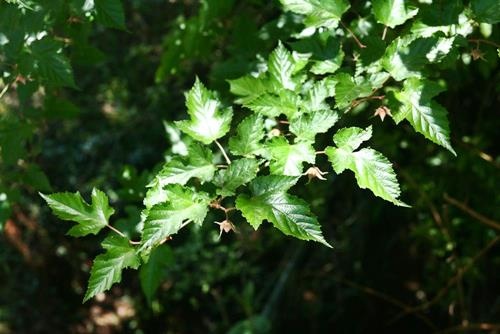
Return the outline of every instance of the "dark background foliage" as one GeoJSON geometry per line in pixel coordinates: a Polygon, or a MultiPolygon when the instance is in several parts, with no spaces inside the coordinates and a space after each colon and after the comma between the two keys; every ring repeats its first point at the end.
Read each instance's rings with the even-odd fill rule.
{"type": "MultiPolygon", "coordinates": [[[[238,234],[225,234],[219,242],[217,225],[206,224],[200,229],[187,229],[169,243],[172,253],[160,268],[166,276],[151,306],[143,296],[136,271],[126,271],[123,282],[104,295],[81,304],[92,258],[99,253],[99,236],[76,240],[65,236],[67,225],[53,217],[37,195],[37,174],[22,187],[14,179],[15,168],[2,168],[3,187],[17,190],[17,200],[8,212],[0,239],[0,333],[173,333],[240,332],[244,323],[257,330],[268,328],[277,333],[424,333],[473,324],[467,329],[500,330],[500,249],[497,236],[500,217],[499,131],[500,75],[495,47],[480,45],[485,58],[438,71],[436,77],[445,81],[449,90],[437,98],[449,113],[456,158],[417,134],[408,126],[397,126],[390,120],[372,120],[373,109],[369,104],[352,115],[358,123],[373,123],[377,130],[372,144],[394,162],[403,190],[403,198],[413,208],[398,208],[358,189],[351,174],[328,177],[334,181],[304,183],[299,190],[310,201],[334,250],[288,238],[265,226],[256,232],[242,225],[238,234]]],[[[126,1],[127,31],[113,30],[92,24],[87,38],[95,50],[82,53],[70,45],[68,49],[78,89],[47,91],[45,102],[34,111],[57,110],[61,100],[72,102],[60,108],[75,114],[37,120],[37,130],[26,149],[57,191],[79,190],[86,196],[94,185],[107,191],[118,212],[116,224],[128,230],[138,221],[145,187],[170,145],[161,120],[180,120],[185,112],[183,92],[191,87],[196,75],[227,99],[229,88],[225,80],[240,76],[252,68],[258,54],[266,57],[280,39],[286,41],[297,26],[296,18],[282,13],[277,3],[266,1],[165,1],[126,1]]],[[[0,111],[15,107],[20,90],[8,92],[0,105],[0,111]]],[[[498,25],[489,39],[500,41],[498,25]]],[[[62,35],[66,26],[56,28],[62,35]]],[[[21,108],[24,115],[32,109],[21,108]]]]}

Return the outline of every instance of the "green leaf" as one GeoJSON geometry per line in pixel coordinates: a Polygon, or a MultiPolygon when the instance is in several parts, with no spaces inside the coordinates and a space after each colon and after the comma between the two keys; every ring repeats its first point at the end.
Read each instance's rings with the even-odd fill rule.
{"type": "Polygon", "coordinates": [[[295,196],[286,193],[286,191],[296,183],[299,178],[286,176],[261,176],[253,180],[250,185],[251,192],[251,196],[244,194],[239,195],[236,201],[236,206],[251,225],[256,229],[264,220],[268,221],[285,234],[295,237],[302,240],[313,240],[324,244],[331,247],[323,237],[320,226],[316,218],[311,212],[306,202],[295,196]]]}
{"type": "Polygon", "coordinates": [[[261,78],[257,78],[251,75],[247,75],[240,78],[232,80],[228,80],[230,87],[230,92],[241,97],[235,100],[236,103],[245,104],[249,103],[256,98],[264,94],[268,91],[268,88],[265,80],[261,78]]]}
{"type": "Polygon", "coordinates": [[[91,234],[96,234],[108,224],[109,217],[114,213],[114,209],[110,207],[106,194],[98,189],[94,188],[91,195],[92,203],[90,205],[84,201],[79,192],[73,193],[58,193],[47,195],[40,193],[41,197],[45,200],[56,216],[63,220],[73,221],[78,224],[74,226],[67,232],[69,236],[79,237],[91,234]]]}
{"type": "Polygon", "coordinates": [[[493,24],[500,22],[500,1],[496,0],[472,0],[471,3],[472,10],[475,15],[477,21],[482,22],[493,24]]]}
{"type": "Polygon", "coordinates": [[[169,202],[164,204],[157,204],[150,209],[145,220],[140,250],[148,249],[155,246],[163,241],[168,237],[178,232],[186,222],[194,222],[198,224],[202,223],[208,211],[208,207],[210,200],[208,194],[201,192],[194,192],[193,190],[177,185],[168,185],[166,189],[169,202]]]}
{"type": "Polygon", "coordinates": [[[457,155],[450,143],[449,134],[449,127],[446,109],[432,99],[432,98],[444,90],[438,83],[427,80],[415,78],[410,78],[405,80],[402,92],[396,92],[395,96],[398,101],[398,109],[394,110],[393,118],[397,124],[404,119],[407,119],[416,131],[422,134],[431,141],[448,149],[452,154],[457,155]]]}
{"type": "Polygon", "coordinates": [[[327,34],[316,34],[307,39],[302,39],[292,44],[294,49],[302,55],[310,55],[310,62],[313,64],[310,70],[313,73],[319,75],[336,72],[341,66],[345,54],[341,48],[339,40],[327,34]]]}
{"type": "Polygon", "coordinates": [[[350,7],[349,3],[345,0],[279,0],[283,5],[285,10],[291,11],[298,14],[306,15],[305,24],[308,27],[313,27],[317,28],[322,26],[331,29],[336,28],[341,17],[350,7]]]}
{"type": "Polygon", "coordinates": [[[123,8],[122,4],[120,0],[95,0],[95,8],[97,15],[96,17],[98,22],[108,27],[126,30],[125,21],[125,17],[123,8]]]}
{"type": "Polygon", "coordinates": [[[61,44],[47,37],[36,41],[30,45],[34,63],[34,72],[38,75],[41,81],[47,84],[55,86],[63,86],[76,87],[71,66],[68,59],[60,52],[61,44]]]}
{"type": "Polygon", "coordinates": [[[290,126],[289,128],[292,133],[296,135],[296,141],[314,142],[316,134],[321,133],[325,133],[338,121],[339,117],[337,112],[327,109],[329,110],[322,110],[314,111],[309,114],[305,114],[298,117],[290,121],[290,126]]]}
{"type": "Polygon", "coordinates": [[[34,164],[29,164],[24,172],[23,179],[22,177],[24,183],[31,186],[36,190],[41,192],[52,191],[52,187],[51,187],[49,179],[43,171],[38,165],[34,164]]]}
{"type": "Polygon", "coordinates": [[[128,239],[117,236],[112,236],[105,239],[102,245],[107,251],[103,254],[97,256],[94,260],[90,275],[88,287],[83,302],[85,302],[96,295],[109,289],[113,284],[121,281],[121,273],[123,269],[128,268],[138,269],[140,263],[140,259],[136,252],[136,250],[129,244],[128,239]]]}
{"type": "Polygon", "coordinates": [[[141,266],[139,274],[141,287],[150,305],[157,290],[165,277],[165,267],[166,267],[174,262],[174,255],[170,247],[166,245],[161,245],[152,251],[147,262],[141,266]]]}
{"type": "Polygon", "coordinates": [[[284,137],[275,137],[268,143],[267,148],[271,158],[270,165],[271,174],[276,174],[292,176],[297,176],[303,174],[303,162],[315,163],[315,151],[310,143],[300,142],[291,145],[284,137]]]}
{"type": "Polygon", "coordinates": [[[162,170],[158,173],[153,181],[149,186],[153,186],[158,184],[162,187],[169,184],[177,184],[184,185],[192,178],[197,178],[204,182],[210,181],[213,177],[214,173],[216,169],[213,163],[213,156],[211,151],[207,148],[198,143],[192,143],[188,149],[188,155],[189,159],[186,163],[179,159],[175,159],[168,162],[163,166],[162,170]]]}
{"type": "Polygon", "coordinates": [[[227,169],[218,171],[214,179],[214,184],[220,189],[217,189],[217,193],[222,196],[229,196],[234,195],[237,188],[242,185],[245,184],[255,178],[259,169],[259,162],[255,159],[248,159],[244,158],[244,159],[235,160],[229,165],[227,169]]]}
{"type": "Polygon", "coordinates": [[[271,94],[265,94],[249,102],[244,104],[244,106],[257,113],[259,113],[272,118],[277,117],[282,114],[286,115],[289,118],[293,117],[298,111],[298,107],[301,103],[300,96],[290,91],[281,91],[279,95],[271,94]]]}
{"type": "Polygon", "coordinates": [[[34,127],[29,123],[13,118],[1,118],[0,119],[0,151],[2,160],[2,164],[9,165],[15,165],[19,159],[24,158],[26,151],[26,142],[34,135],[34,127]]]}
{"type": "Polygon", "coordinates": [[[393,28],[404,23],[409,19],[413,17],[418,13],[418,9],[416,8],[406,6],[404,0],[374,0],[373,3],[372,11],[377,21],[378,22],[387,26],[393,28]]]}
{"type": "Polygon", "coordinates": [[[292,76],[294,68],[294,62],[291,53],[285,48],[280,41],[277,47],[271,54],[269,58],[268,66],[268,70],[271,77],[273,79],[282,87],[289,90],[294,91],[297,84],[292,80],[292,76]]]}
{"type": "Polygon", "coordinates": [[[228,108],[222,111],[220,103],[213,95],[210,91],[206,89],[197,77],[194,86],[186,95],[186,106],[191,119],[183,121],[177,121],[176,124],[180,130],[184,132],[196,140],[208,145],[217,139],[225,135],[229,130],[232,117],[232,110],[228,108]]]}
{"type": "Polygon", "coordinates": [[[320,81],[316,81],[311,88],[307,90],[307,94],[305,99],[302,104],[302,109],[308,112],[328,110],[330,106],[325,101],[327,98],[335,96],[335,86],[338,82],[330,76],[320,81]]]}
{"type": "Polygon", "coordinates": [[[335,87],[335,94],[336,104],[339,109],[343,109],[349,106],[353,100],[363,97],[369,96],[372,92],[372,88],[369,82],[365,80],[361,77],[354,78],[346,73],[341,73],[335,76],[337,80],[337,84],[335,87]]]}
{"type": "Polygon", "coordinates": [[[333,136],[333,140],[336,145],[340,148],[344,149],[351,152],[357,149],[364,142],[368,140],[372,137],[372,128],[370,125],[368,128],[364,129],[357,127],[342,128],[333,136]]]}
{"type": "Polygon", "coordinates": [[[260,142],[265,137],[264,121],[261,115],[254,114],[241,121],[237,128],[236,135],[229,139],[229,148],[232,154],[250,157],[258,154],[262,150],[262,146],[260,142]]]}

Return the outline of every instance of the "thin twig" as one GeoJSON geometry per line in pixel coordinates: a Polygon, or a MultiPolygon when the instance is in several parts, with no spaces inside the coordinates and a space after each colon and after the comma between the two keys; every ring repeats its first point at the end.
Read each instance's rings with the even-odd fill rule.
{"type": "Polygon", "coordinates": [[[383,32],[382,36],[382,40],[385,40],[386,35],[388,28],[389,27],[385,26],[383,32]]]}
{"type": "Polygon", "coordinates": [[[444,196],[444,200],[449,203],[460,209],[466,213],[470,216],[474,218],[478,221],[487,226],[497,230],[500,231],[500,223],[488,218],[477,212],[458,200],[451,197],[447,194],[445,192],[444,196]]]}
{"type": "Polygon", "coordinates": [[[316,151],[315,154],[318,155],[322,154],[326,154],[327,153],[323,150],[324,151],[316,151]]]}
{"type": "Polygon", "coordinates": [[[458,269],[456,274],[450,279],[448,281],[444,287],[439,290],[435,297],[428,301],[412,308],[404,311],[395,316],[394,318],[389,321],[389,324],[397,321],[407,315],[411,314],[428,309],[429,307],[438,302],[455,283],[462,278],[465,273],[472,268],[479,259],[483,256],[500,240],[500,236],[497,236],[475,255],[469,263],[463,267],[458,269]]]}
{"type": "Polygon", "coordinates": [[[232,164],[231,163],[231,162],[230,158],[229,158],[221,144],[216,140],[215,141],[216,145],[218,146],[222,153],[228,165],[232,164]]]}
{"type": "Polygon", "coordinates": [[[8,84],[6,84],[0,93],[0,99],[4,98],[3,97],[10,87],[10,83],[8,84]]]}
{"type": "Polygon", "coordinates": [[[128,240],[129,243],[133,245],[139,245],[140,243],[140,241],[134,241],[129,239],[125,234],[114,227],[108,224],[107,227],[122,237],[128,240]]]}
{"type": "MultiPolygon", "coordinates": [[[[352,281],[338,277],[333,277],[333,280],[338,281],[338,282],[349,286],[355,288],[380,299],[387,302],[392,305],[397,307],[403,310],[410,310],[412,307],[404,303],[399,300],[384,293],[363,285],[361,285],[352,281]]],[[[438,329],[431,320],[425,316],[415,311],[414,316],[425,322],[428,326],[434,330],[438,329]]]]}
{"type": "Polygon", "coordinates": [[[480,323],[474,323],[472,324],[460,325],[448,328],[441,331],[434,333],[437,334],[445,334],[457,332],[472,331],[487,331],[500,330],[500,324],[480,323]]]}
{"type": "Polygon", "coordinates": [[[497,48],[500,48],[500,44],[498,44],[492,41],[484,39],[469,39],[467,40],[471,43],[475,43],[477,44],[482,43],[491,45],[497,48]]]}
{"type": "Polygon", "coordinates": [[[361,42],[351,30],[341,21],[340,22],[341,24],[352,36],[359,48],[366,48],[367,46],[361,43],[361,42]]]}

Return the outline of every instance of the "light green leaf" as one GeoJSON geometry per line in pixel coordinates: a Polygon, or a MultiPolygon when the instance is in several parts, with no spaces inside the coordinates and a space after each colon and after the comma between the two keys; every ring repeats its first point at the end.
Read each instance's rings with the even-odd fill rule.
{"type": "Polygon", "coordinates": [[[328,110],[329,106],[325,100],[329,97],[335,96],[335,86],[338,82],[330,76],[324,79],[316,82],[307,91],[306,99],[302,102],[302,109],[308,112],[317,111],[328,110]]]}
{"type": "Polygon", "coordinates": [[[125,30],[125,17],[123,8],[122,4],[120,0],[95,0],[95,8],[97,15],[96,17],[98,22],[108,27],[120,29],[125,30]]]}
{"type": "Polygon", "coordinates": [[[443,91],[442,87],[436,83],[428,80],[413,78],[405,80],[402,92],[396,92],[395,96],[399,102],[397,110],[393,110],[394,113],[393,118],[397,124],[404,119],[407,119],[416,131],[422,134],[428,139],[439,145],[443,146],[456,156],[456,153],[450,144],[449,133],[449,127],[446,109],[432,99],[436,95],[443,91]]]}
{"type": "Polygon", "coordinates": [[[345,0],[279,0],[283,5],[285,10],[291,11],[298,14],[306,15],[305,24],[308,27],[325,27],[330,29],[336,28],[341,17],[348,9],[351,5],[345,0]]]}
{"type": "Polygon", "coordinates": [[[364,129],[357,127],[342,128],[333,136],[333,140],[337,147],[344,149],[350,152],[355,150],[364,142],[368,140],[372,137],[372,128],[370,125],[368,128],[364,129]]]}
{"type": "Polygon", "coordinates": [[[256,98],[264,94],[268,91],[268,86],[266,81],[262,78],[257,78],[251,75],[247,75],[233,80],[228,80],[230,87],[230,92],[240,97],[234,102],[241,104],[246,104],[250,102],[256,98]]]}
{"type": "Polygon", "coordinates": [[[33,56],[35,73],[39,76],[41,81],[49,85],[58,86],[63,86],[76,87],[71,66],[68,59],[61,52],[61,44],[47,37],[36,41],[31,44],[31,51],[33,56]]]}
{"type": "Polygon", "coordinates": [[[104,192],[94,188],[91,195],[92,203],[90,205],[84,201],[79,192],[73,193],[58,193],[47,195],[40,193],[41,197],[45,200],[56,216],[63,220],[73,221],[78,224],[74,226],[67,232],[69,236],[79,237],[91,234],[96,234],[108,224],[109,217],[114,213],[114,209],[109,206],[108,198],[104,192]]]}
{"type": "Polygon", "coordinates": [[[140,259],[136,252],[136,250],[129,244],[128,239],[117,236],[112,236],[104,239],[102,246],[107,250],[106,253],[99,255],[94,260],[90,275],[88,287],[83,301],[85,302],[96,295],[109,289],[113,284],[121,281],[121,273],[123,269],[131,267],[129,268],[137,269],[140,264],[140,259]]]}
{"type": "Polygon", "coordinates": [[[471,3],[472,10],[476,17],[476,20],[480,22],[484,22],[492,24],[500,23],[500,1],[496,0],[472,0],[471,3]]]}
{"type": "Polygon", "coordinates": [[[237,188],[242,185],[245,184],[255,178],[259,169],[259,162],[255,159],[245,159],[234,160],[226,169],[219,170],[214,179],[214,183],[218,188],[217,193],[222,196],[229,196],[234,195],[237,188]]]}
{"type": "Polygon", "coordinates": [[[354,172],[358,185],[362,188],[371,190],[373,194],[400,206],[408,206],[399,200],[400,192],[400,188],[391,164],[382,154],[377,151],[370,148],[365,148],[355,152],[342,148],[328,147],[325,151],[336,173],[341,174],[346,168],[354,172]]]}
{"type": "Polygon", "coordinates": [[[272,174],[276,174],[292,176],[297,176],[303,174],[303,162],[315,163],[315,151],[310,143],[300,142],[293,144],[289,144],[287,140],[283,137],[275,137],[268,143],[267,148],[271,157],[270,168],[272,174]]]}
{"type": "Polygon", "coordinates": [[[361,77],[354,78],[346,73],[340,73],[335,76],[337,83],[335,87],[335,94],[336,104],[338,108],[343,109],[349,106],[353,100],[363,97],[369,96],[372,92],[372,88],[369,82],[365,80],[361,77]]]}
{"type": "Polygon", "coordinates": [[[153,186],[158,184],[162,187],[168,184],[177,184],[184,185],[192,178],[197,178],[204,182],[210,181],[213,177],[214,173],[216,169],[213,160],[212,152],[207,148],[198,143],[192,143],[188,149],[188,156],[189,158],[187,162],[177,159],[172,160],[166,163],[149,186],[153,186]]]}
{"type": "Polygon", "coordinates": [[[293,58],[290,52],[285,48],[280,41],[277,47],[271,54],[269,58],[268,65],[268,70],[271,77],[277,83],[282,87],[289,90],[294,91],[297,84],[292,80],[292,76],[294,68],[294,63],[293,58]]]}
{"type": "Polygon", "coordinates": [[[242,120],[238,126],[236,135],[229,139],[229,148],[232,154],[250,157],[256,155],[258,155],[262,148],[260,141],[265,137],[264,121],[261,115],[257,114],[254,114],[242,120]]]}
{"type": "Polygon", "coordinates": [[[170,247],[166,245],[161,245],[152,251],[147,262],[141,266],[139,274],[141,287],[150,305],[156,292],[165,277],[165,267],[166,267],[174,262],[174,255],[170,247]]]}
{"type": "Polygon", "coordinates": [[[191,119],[182,121],[177,121],[176,124],[180,130],[184,132],[196,140],[208,145],[217,139],[225,135],[229,130],[232,117],[232,110],[228,108],[222,111],[220,103],[210,91],[206,89],[197,77],[194,86],[186,95],[186,106],[191,119]]]}
{"type": "Polygon", "coordinates": [[[375,17],[378,22],[387,26],[393,28],[404,23],[409,19],[413,17],[418,13],[418,9],[412,7],[406,6],[404,0],[374,0],[372,10],[375,17]]]}
{"type": "Polygon", "coordinates": [[[290,91],[281,91],[279,95],[271,94],[265,94],[249,102],[244,104],[244,106],[257,113],[259,113],[272,118],[277,117],[282,114],[286,115],[289,118],[293,117],[298,111],[298,107],[301,103],[300,96],[290,91]]]}
{"type": "Polygon", "coordinates": [[[324,244],[330,246],[323,237],[320,226],[316,218],[311,212],[306,202],[294,196],[287,194],[286,191],[297,182],[297,178],[284,176],[262,176],[253,180],[250,185],[251,192],[251,196],[245,194],[239,195],[236,201],[236,206],[251,225],[256,229],[264,220],[268,221],[285,234],[295,237],[302,240],[313,240],[324,244]]]}
{"type": "Polygon", "coordinates": [[[314,142],[316,134],[321,133],[325,133],[337,122],[339,118],[338,113],[332,110],[326,109],[328,110],[322,110],[314,111],[309,114],[305,114],[298,117],[292,120],[289,127],[290,131],[297,136],[296,141],[314,142]]]}
{"type": "Polygon", "coordinates": [[[198,224],[202,223],[208,211],[208,207],[210,200],[208,194],[201,192],[197,192],[179,185],[170,185],[166,187],[168,203],[155,205],[149,211],[145,220],[140,250],[145,250],[155,246],[162,242],[166,238],[178,232],[182,227],[184,223],[192,221],[198,224]]]}

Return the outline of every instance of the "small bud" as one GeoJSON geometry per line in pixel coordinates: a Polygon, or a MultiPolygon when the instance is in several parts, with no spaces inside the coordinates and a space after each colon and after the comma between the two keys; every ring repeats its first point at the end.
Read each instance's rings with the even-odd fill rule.
{"type": "Polygon", "coordinates": [[[474,61],[479,60],[477,59],[485,60],[484,55],[479,49],[474,49],[471,51],[471,55],[474,61]]]}
{"type": "Polygon", "coordinates": [[[317,178],[321,180],[325,180],[327,179],[322,176],[328,173],[326,172],[322,172],[318,167],[314,166],[309,168],[308,169],[305,173],[301,174],[303,175],[307,175],[308,176],[309,182],[314,178],[317,178]]]}
{"type": "Polygon", "coordinates": [[[232,231],[236,232],[236,228],[232,222],[226,219],[227,220],[225,220],[221,222],[214,222],[219,225],[220,230],[219,239],[220,239],[223,232],[228,233],[231,231],[232,231]]]}
{"type": "Polygon", "coordinates": [[[389,108],[385,106],[383,106],[378,108],[377,108],[374,114],[374,116],[379,116],[382,122],[383,120],[384,122],[385,117],[388,115],[392,117],[392,116],[391,112],[389,108]]]}

